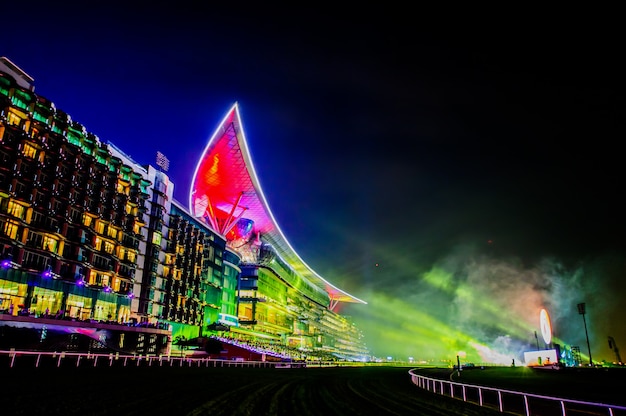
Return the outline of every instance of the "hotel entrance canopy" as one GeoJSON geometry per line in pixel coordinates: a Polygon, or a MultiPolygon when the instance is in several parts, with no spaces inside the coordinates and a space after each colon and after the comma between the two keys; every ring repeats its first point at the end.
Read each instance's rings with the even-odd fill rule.
{"type": "Polygon", "coordinates": [[[330,299],[330,310],[334,309],[338,302],[366,303],[333,285],[321,277],[304,262],[285,238],[270,210],[252,163],[239,113],[238,105],[234,104],[210,139],[200,158],[193,176],[189,199],[189,209],[194,217],[203,218],[211,228],[225,236],[230,247],[237,251],[239,242],[244,235],[251,235],[259,242],[270,244],[281,258],[299,275],[327,293],[330,299]]]}

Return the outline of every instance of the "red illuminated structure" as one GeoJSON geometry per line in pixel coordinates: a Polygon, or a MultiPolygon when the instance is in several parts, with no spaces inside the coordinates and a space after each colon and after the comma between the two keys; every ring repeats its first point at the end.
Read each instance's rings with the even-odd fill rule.
{"type": "Polygon", "coordinates": [[[204,218],[211,227],[227,238],[227,244],[241,254],[244,262],[255,262],[256,249],[262,241],[271,245],[282,259],[291,266],[296,273],[315,285],[324,289],[330,299],[329,309],[333,310],[338,302],[367,303],[327,282],[305,263],[291,246],[283,234],[271,212],[264,196],[250,156],[237,103],[229,111],[210,140],[200,159],[193,177],[189,203],[191,215],[204,218]]]}
{"type": "Polygon", "coordinates": [[[227,246],[241,257],[241,272],[238,282],[238,323],[230,328],[230,335],[242,339],[265,339],[269,342],[304,352],[307,356],[332,357],[351,360],[366,360],[368,353],[360,332],[350,320],[335,312],[338,302],[367,303],[338,288],[323,278],[303,261],[286,239],[270,210],[252,163],[237,104],[234,104],[211,138],[200,159],[193,177],[189,200],[190,213],[196,218],[202,219],[214,230],[225,237],[227,246]]]}

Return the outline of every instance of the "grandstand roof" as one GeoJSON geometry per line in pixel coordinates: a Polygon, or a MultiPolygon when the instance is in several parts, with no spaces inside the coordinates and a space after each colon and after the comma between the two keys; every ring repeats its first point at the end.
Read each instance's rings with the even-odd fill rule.
{"type": "Polygon", "coordinates": [[[198,162],[193,178],[189,201],[190,212],[196,217],[205,219],[211,227],[225,236],[230,241],[236,238],[242,227],[251,227],[251,234],[272,245],[278,255],[300,275],[328,293],[331,303],[331,310],[339,302],[366,303],[333,285],[319,275],[304,262],[288,242],[271,212],[254,169],[248,148],[237,104],[235,103],[224,118],[206,146],[198,162]]]}

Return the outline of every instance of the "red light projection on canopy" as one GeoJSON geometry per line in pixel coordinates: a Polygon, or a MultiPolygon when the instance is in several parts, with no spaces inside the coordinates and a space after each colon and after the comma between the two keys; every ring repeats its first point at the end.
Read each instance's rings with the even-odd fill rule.
{"type": "Polygon", "coordinates": [[[201,155],[193,177],[189,201],[190,211],[194,217],[203,218],[211,228],[225,236],[231,247],[236,250],[232,244],[235,240],[251,235],[273,246],[277,254],[293,268],[296,273],[322,289],[329,295],[332,310],[340,302],[367,303],[339,289],[321,277],[302,260],[285,238],[270,210],[253,166],[236,102],[222,121],[201,155]]]}

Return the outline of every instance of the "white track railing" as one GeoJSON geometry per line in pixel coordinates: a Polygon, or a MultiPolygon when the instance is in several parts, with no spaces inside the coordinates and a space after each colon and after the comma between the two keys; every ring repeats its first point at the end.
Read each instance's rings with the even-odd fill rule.
{"type": "Polygon", "coordinates": [[[95,367],[114,366],[142,366],[215,367],[266,367],[287,366],[294,367],[305,366],[305,363],[291,362],[259,361],[241,361],[205,358],[164,355],[126,355],[114,353],[57,352],[0,350],[0,357],[9,357],[9,368],[18,367],[22,368],[29,367],[38,367],[44,364],[48,367],[54,366],[58,367],[72,365],[78,367],[91,366],[95,367]]]}
{"type": "MultiPolygon", "coordinates": [[[[151,366],[156,365],[160,366],[225,367],[274,367],[283,368],[320,367],[334,367],[381,366],[393,365],[407,367],[403,365],[390,363],[374,363],[339,361],[252,361],[236,359],[212,358],[193,356],[180,356],[175,353],[158,355],[154,354],[131,354],[107,353],[64,352],[12,350],[0,350],[0,360],[9,357],[8,367],[39,367],[40,365],[61,367],[62,363],[66,367],[70,361],[73,366],[125,366],[132,365],[137,366],[144,365],[151,366]]],[[[0,363],[0,368],[5,364],[0,363]]]]}
{"type": "Polygon", "coordinates": [[[413,370],[409,371],[412,382],[419,387],[435,393],[462,400],[466,402],[472,402],[467,398],[471,391],[477,399],[476,403],[481,406],[491,407],[504,412],[528,416],[532,415],[529,399],[533,399],[536,407],[541,409],[541,415],[558,415],[566,416],[570,414],[603,415],[616,416],[626,414],[626,407],[622,406],[560,398],[482,386],[466,384],[440,379],[432,378],[417,374],[413,370]],[[522,405],[505,405],[503,395],[520,398],[522,405]],[[484,392],[492,392],[493,399],[488,402],[484,392]],[[552,404],[553,410],[546,413],[547,403],[552,404]],[[558,404],[559,410],[554,410],[554,404],[558,404]]]}

